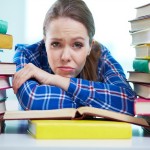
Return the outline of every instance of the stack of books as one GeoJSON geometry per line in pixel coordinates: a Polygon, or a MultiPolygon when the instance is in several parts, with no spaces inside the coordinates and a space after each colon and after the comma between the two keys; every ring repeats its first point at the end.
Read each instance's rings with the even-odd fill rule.
{"type": "MultiPolygon", "coordinates": [[[[135,50],[135,58],[133,61],[133,71],[129,71],[129,76],[128,81],[132,82],[133,84],[134,90],[137,94],[138,96],[134,104],[134,109],[135,115],[142,117],[150,118],[150,2],[149,4],[143,5],[139,7],[136,8],[136,18],[132,20],[128,21],[131,23],[131,28],[130,32],[132,37],[132,45],[134,46],[135,50]]],[[[150,119],[147,120],[150,122],[150,119]]]]}
{"type": "Polygon", "coordinates": [[[25,119],[29,120],[28,131],[34,138],[39,139],[128,139],[132,138],[132,128],[131,124],[133,124],[150,127],[150,125],[142,118],[138,118],[124,114],[98,108],[90,107],[86,106],[88,107],[81,107],[76,109],[74,108],[68,108],[49,110],[39,110],[17,111],[6,111],[2,118],[5,120],[15,120],[21,119],[21,120],[25,119]]]}
{"type": "MultiPolygon", "coordinates": [[[[1,113],[6,111],[6,107],[5,102],[7,98],[6,89],[11,88],[10,79],[10,78],[14,73],[16,71],[16,67],[14,63],[8,62],[2,62],[0,58],[0,111],[1,113]]],[[[0,45],[1,57],[3,53],[3,51],[12,49],[13,43],[13,36],[8,34],[7,35],[8,26],[8,22],[3,20],[0,20],[0,45]]],[[[3,132],[4,128],[4,122],[0,122],[0,128],[2,131],[0,132],[3,132]]]]}

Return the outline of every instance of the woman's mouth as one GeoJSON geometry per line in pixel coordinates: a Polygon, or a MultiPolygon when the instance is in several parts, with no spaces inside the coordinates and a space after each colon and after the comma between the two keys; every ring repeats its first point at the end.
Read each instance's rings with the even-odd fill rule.
{"type": "Polygon", "coordinates": [[[62,71],[69,72],[73,72],[74,70],[74,68],[65,66],[60,66],[62,67],[57,67],[62,71]]]}

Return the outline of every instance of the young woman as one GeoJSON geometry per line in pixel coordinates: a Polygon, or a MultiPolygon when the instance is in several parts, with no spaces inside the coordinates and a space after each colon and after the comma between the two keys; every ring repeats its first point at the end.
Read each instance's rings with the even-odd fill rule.
{"type": "Polygon", "coordinates": [[[125,75],[121,66],[111,55],[107,48],[93,39],[95,33],[95,29],[93,17],[85,2],[81,0],[57,0],[46,14],[43,26],[43,40],[35,44],[26,46],[21,45],[17,47],[15,56],[14,57],[14,61],[17,65],[17,71],[14,76],[13,83],[13,88],[21,105],[24,110],[40,110],[53,109],[70,108],[72,107],[77,108],[81,106],[87,106],[101,108],[131,115],[133,115],[133,103],[135,98],[135,94],[132,90],[127,81],[125,75]]]}

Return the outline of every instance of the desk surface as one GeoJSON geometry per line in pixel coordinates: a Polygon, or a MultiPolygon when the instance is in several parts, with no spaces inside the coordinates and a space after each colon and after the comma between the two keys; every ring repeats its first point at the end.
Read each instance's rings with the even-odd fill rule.
{"type": "MultiPolygon", "coordinates": [[[[37,140],[32,137],[28,134],[27,133],[27,121],[6,121],[6,133],[0,135],[0,150],[150,150],[150,136],[148,137],[143,137],[143,133],[140,127],[136,126],[133,126],[133,135],[132,139],[122,140],[37,140]]],[[[18,109],[18,105],[17,101],[6,101],[7,103],[7,110],[14,110],[18,109]]]]}
{"type": "Polygon", "coordinates": [[[150,150],[150,137],[143,137],[141,128],[137,126],[133,126],[133,135],[132,139],[118,140],[37,140],[32,137],[26,132],[27,128],[27,122],[25,121],[7,121],[6,124],[6,131],[5,133],[0,135],[0,150],[36,150],[64,150],[91,150],[138,150],[150,150]]]}

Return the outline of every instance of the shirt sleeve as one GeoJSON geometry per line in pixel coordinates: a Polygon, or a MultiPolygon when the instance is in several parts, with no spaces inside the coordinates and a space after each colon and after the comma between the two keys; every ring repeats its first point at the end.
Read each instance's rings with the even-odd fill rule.
{"type": "Polygon", "coordinates": [[[103,82],[96,82],[80,79],[75,78],[71,78],[70,87],[69,85],[68,92],[71,93],[74,100],[76,102],[86,106],[90,106],[100,108],[114,111],[124,113],[130,115],[134,115],[133,107],[135,96],[136,96],[134,92],[131,88],[127,81],[124,73],[122,68],[118,62],[113,58],[108,50],[104,47],[103,47],[105,50],[99,64],[99,70],[100,70],[99,74],[103,80],[101,81],[103,82]]]}
{"type": "MultiPolygon", "coordinates": [[[[128,83],[127,82],[123,70],[117,61],[112,57],[108,51],[103,52],[98,68],[99,72],[99,76],[104,80],[101,82],[97,82],[76,78],[71,78],[70,84],[67,92],[58,87],[49,85],[42,85],[37,81],[33,79],[27,80],[19,89],[17,93],[17,97],[22,108],[26,110],[30,109],[35,110],[46,110],[50,109],[71,108],[77,108],[81,106],[88,106],[100,108],[128,114],[133,116],[133,104],[135,95],[128,83]]],[[[17,49],[14,57],[14,61],[17,66],[17,71],[23,68],[26,63],[33,62],[31,63],[37,62],[34,64],[38,66],[38,62],[33,53],[29,52],[23,47],[17,49]],[[31,59],[29,59],[32,58],[32,62],[31,59]]]]}
{"type": "MultiPolygon", "coordinates": [[[[24,110],[46,110],[53,109],[70,108],[74,108],[78,107],[75,102],[71,100],[69,93],[68,93],[60,88],[55,86],[46,85],[42,85],[37,82],[36,80],[32,79],[28,80],[27,80],[19,89],[17,93],[17,97],[21,106],[24,110]]],[[[28,62],[36,63],[36,61],[33,62],[34,58],[36,60],[35,56],[24,47],[19,47],[16,51],[16,52],[14,56],[14,62],[16,63],[17,67],[17,71],[18,71],[24,67],[24,65],[30,63],[28,62]],[[32,60],[29,58],[32,57],[32,60]]]]}

